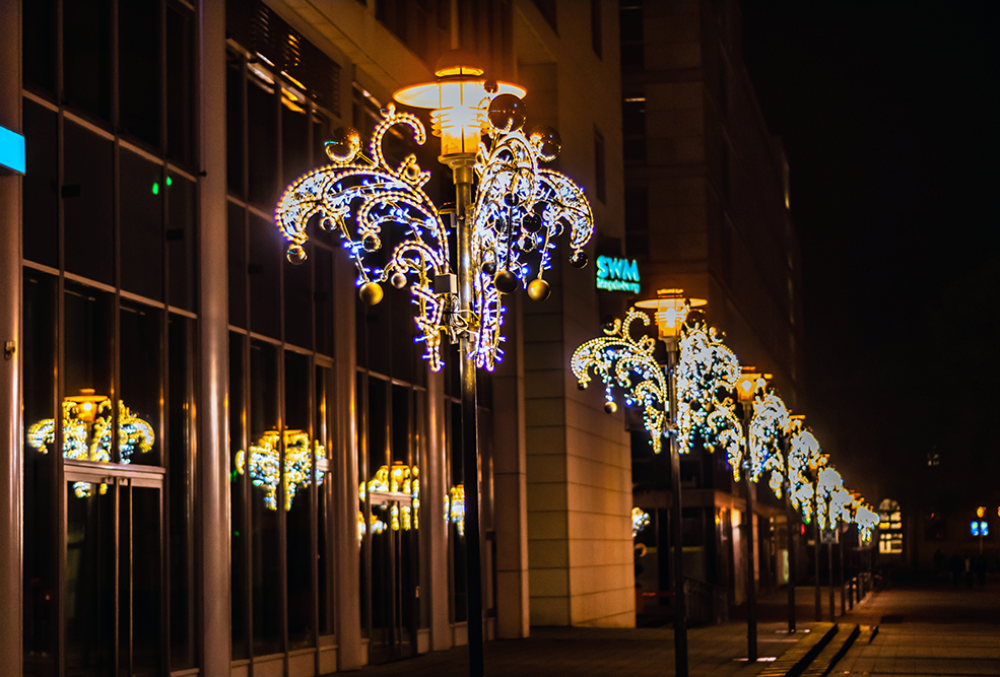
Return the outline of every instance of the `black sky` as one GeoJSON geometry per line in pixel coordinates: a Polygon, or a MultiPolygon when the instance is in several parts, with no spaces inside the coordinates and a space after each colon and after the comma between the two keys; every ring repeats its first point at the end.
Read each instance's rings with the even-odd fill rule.
{"type": "Polygon", "coordinates": [[[802,249],[807,371],[803,412],[850,488],[859,488],[872,503],[889,495],[925,506],[959,507],[1000,489],[1000,441],[994,421],[1000,421],[1000,242],[997,203],[1000,196],[1000,2],[912,2],[824,3],[757,0],[742,2],[744,56],[770,131],[782,138],[791,169],[791,206],[802,249]],[[939,454],[940,466],[927,467],[929,453],[939,454]]]}

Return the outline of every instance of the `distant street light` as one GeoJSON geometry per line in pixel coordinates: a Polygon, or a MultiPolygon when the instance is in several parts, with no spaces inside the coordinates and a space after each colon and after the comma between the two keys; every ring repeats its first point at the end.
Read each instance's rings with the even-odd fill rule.
{"type": "Polygon", "coordinates": [[[757,631],[754,544],[754,490],[750,483],[755,482],[761,471],[759,460],[762,456],[761,449],[765,441],[755,436],[752,423],[754,405],[759,392],[762,396],[770,375],[757,373],[754,367],[743,367],[736,388],[738,399],[742,406],[743,429],[745,433],[745,453],[742,460],[742,468],[745,484],[746,516],[741,526],[746,544],[746,579],[748,662],[755,663],[758,657],[757,646],[757,631]]]}
{"type": "Polygon", "coordinates": [[[719,389],[732,390],[738,373],[737,359],[722,343],[718,335],[691,312],[691,307],[705,305],[703,300],[685,298],[681,289],[660,290],[657,300],[639,302],[635,306],[654,309],[659,337],[667,347],[667,365],[660,365],[653,356],[657,343],[648,336],[633,337],[631,326],[638,320],[648,327],[649,315],[629,308],[624,322],[617,320],[605,332],[606,336],[587,341],[574,352],[571,365],[581,388],[586,388],[591,379],[591,370],[603,380],[606,390],[605,411],[613,414],[617,409],[612,390],[615,384],[626,390],[626,403],[643,407],[644,427],[649,431],[654,452],[661,452],[663,435],[668,437],[671,464],[673,560],[675,676],[688,677],[688,664],[681,519],[681,493],[679,455],[690,450],[695,435],[700,435],[710,451],[716,442],[738,455],[738,424],[732,412],[733,402],[717,398],[719,389]]]}
{"type": "Polygon", "coordinates": [[[793,505],[801,512],[805,524],[813,523],[814,539],[815,610],[816,622],[821,621],[821,599],[819,569],[819,545],[820,541],[818,525],[814,517],[816,510],[816,484],[819,470],[827,465],[828,457],[821,453],[821,447],[812,432],[805,428],[803,418],[793,417],[796,421],[794,431],[791,437],[788,459],[789,473],[789,497],[793,505]]]}

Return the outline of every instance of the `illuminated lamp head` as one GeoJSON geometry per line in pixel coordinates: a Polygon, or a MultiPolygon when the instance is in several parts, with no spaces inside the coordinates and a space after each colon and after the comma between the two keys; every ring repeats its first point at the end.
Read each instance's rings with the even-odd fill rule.
{"type": "Polygon", "coordinates": [[[986,513],[986,508],[983,506],[981,506],[977,508],[976,513],[979,518],[983,518],[984,517],[986,513]]]}
{"type": "Polygon", "coordinates": [[[77,418],[88,423],[92,423],[97,415],[100,403],[108,399],[105,395],[95,395],[95,389],[81,389],[80,395],[76,396],[67,397],[66,401],[77,403],[77,418]]]}
{"type": "Polygon", "coordinates": [[[685,298],[683,289],[672,288],[658,290],[658,298],[636,302],[635,307],[655,309],[655,318],[659,331],[659,338],[667,342],[674,341],[679,338],[682,326],[690,309],[707,305],[707,301],[703,299],[691,299],[685,298]]]}
{"type": "Polygon", "coordinates": [[[765,374],[757,373],[755,367],[746,366],[742,368],[742,372],[736,384],[737,393],[739,401],[745,403],[752,402],[757,391],[766,388],[767,383],[771,376],[770,374],[765,374]]]}
{"type": "Polygon", "coordinates": [[[520,99],[527,93],[524,88],[512,83],[487,81],[482,76],[484,71],[475,55],[465,50],[452,50],[442,55],[435,69],[436,81],[408,86],[395,92],[393,98],[402,105],[431,110],[432,133],[442,139],[441,160],[448,165],[451,161],[472,160],[477,151],[489,104],[494,97],[506,94],[520,99]]]}

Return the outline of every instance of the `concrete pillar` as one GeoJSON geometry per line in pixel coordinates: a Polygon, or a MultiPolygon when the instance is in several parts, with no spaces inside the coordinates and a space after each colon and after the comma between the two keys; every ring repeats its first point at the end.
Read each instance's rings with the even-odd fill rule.
{"type": "Polygon", "coordinates": [[[524,295],[515,295],[510,307],[505,328],[508,339],[506,358],[493,377],[494,417],[494,449],[493,468],[495,491],[494,518],[497,546],[496,579],[497,603],[497,637],[501,639],[524,638],[530,635],[527,514],[527,462],[524,417],[524,366],[522,306],[524,295]]]}
{"type": "Polygon", "coordinates": [[[334,400],[337,432],[333,475],[336,479],[334,531],[332,537],[336,547],[336,568],[338,580],[346,583],[339,587],[336,604],[336,630],[338,637],[338,671],[359,670],[366,661],[363,655],[360,622],[360,591],[358,585],[360,571],[358,533],[359,479],[358,470],[356,368],[356,298],[354,281],[356,273],[353,262],[341,254],[335,258],[334,300],[335,352],[335,369],[336,391],[334,400]]]}
{"type": "MultiPolygon", "coordinates": [[[[0,173],[0,308],[0,449],[0,663],[8,675],[22,675],[22,608],[21,533],[22,511],[21,470],[22,462],[20,346],[21,338],[21,246],[22,180],[19,175],[0,173]],[[15,352],[11,354],[4,349],[8,341],[14,341],[15,352]]],[[[21,0],[0,1],[0,125],[18,133],[22,133],[21,104],[21,0]]]]}
{"type": "Polygon", "coordinates": [[[201,67],[199,112],[201,125],[200,233],[199,237],[200,339],[201,376],[200,387],[198,469],[200,480],[201,529],[196,551],[202,576],[201,638],[202,675],[228,675],[230,671],[232,637],[231,633],[230,504],[228,463],[228,295],[227,226],[225,28],[225,3],[217,0],[200,0],[199,7],[198,61],[201,67]]]}

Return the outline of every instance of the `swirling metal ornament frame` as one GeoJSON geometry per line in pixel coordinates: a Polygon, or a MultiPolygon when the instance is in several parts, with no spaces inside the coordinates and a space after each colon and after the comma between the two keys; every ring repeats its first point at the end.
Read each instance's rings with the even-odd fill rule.
{"type": "Polygon", "coordinates": [[[649,336],[632,337],[631,324],[640,319],[645,326],[651,325],[649,316],[630,307],[624,321],[616,319],[613,326],[605,330],[606,336],[587,341],[577,348],[571,360],[571,368],[581,387],[585,389],[592,379],[590,370],[600,377],[606,386],[606,402],[614,404],[612,388],[615,383],[627,392],[627,403],[642,403],[644,426],[650,434],[654,452],[658,454],[662,451],[662,439],[666,432],[665,420],[669,403],[667,378],[663,368],[653,357],[656,341],[649,336]],[[642,380],[633,384],[633,373],[641,375],[642,380]]]}
{"type": "Polygon", "coordinates": [[[505,310],[492,273],[507,270],[523,281],[532,275],[540,279],[550,265],[555,239],[570,227],[570,247],[578,257],[594,233],[593,214],[583,191],[563,174],[539,167],[539,162],[550,159],[542,154],[542,141],[517,130],[487,129],[489,144],[481,141],[473,169],[479,180],[474,204],[467,216],[472,226],[472,264],[475,275],[471,317],[462,316],[456,295],[447,291],[435,292],[435,279],[452,273],[448,230],[431,198],[422,190],[431,174],[421,169],[414,154],[408,155],[397,168],[388,165],[381,146],[386,132],[395,125],[409,127],[418,146],[426,143],[426,131],[419,119],[388,104],[369,144],[370,158],[360,153],[360,142],[343,156],[326,147],[332,164],[311,171],[290,184],[276,206],[275,223],[289,243],[288,257],[294,264],[305,260],[306,226],[317,215],[322,228],[340,233],[343,244],[358,268],[357,286],[391,279],[396,287],[410,283],[420,340],[426,344],[424,356],[433,372],[442,369],[441,346],[442,333],[456,343],[464,333],[472,334],[476,366],[492,371],[502,358],[502,325],[505,310]],[[383,228],[393,224],[405,228],[405,238],[398,243],[383,268],[369,266],[365,256],[381,250],[383,228]],[[541,219],[541,229],[534,233],[524,226],[525,217],[533,213],[541,219]],[[522,256],[536,250],[540,253],[536,268],[522,260],[522,256]],[[353,233],[347,222],[354,219],[353,233]]]}

